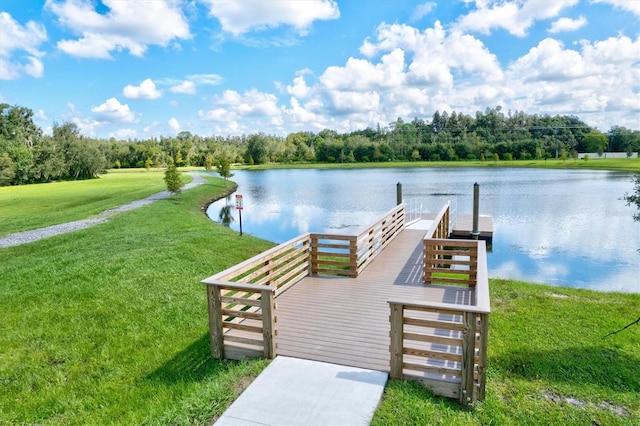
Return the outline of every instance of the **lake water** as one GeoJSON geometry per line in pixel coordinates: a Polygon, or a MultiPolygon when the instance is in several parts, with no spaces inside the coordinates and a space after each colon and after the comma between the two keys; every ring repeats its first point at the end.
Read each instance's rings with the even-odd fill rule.
{"type": "MultiPolygon", "coordinates": [[[[237,194],[242,194],[244,207],[242,214],[243,232],[278,243],[283,242],[305,232],[356,234],[396,205],[396,183],[402,182],[404,199],[418,200],[424,213],[435,213],[449,200],[459,213],[473,213],[473,183],[480,184],[480,214],[493,216],[494,234],[492,250],[488,256],[489,277],[514,279],[606,291],[640,292],[640,224],[632,220],[633,210],[620,197],[633,190],[632,174],[619,172],[494,168],[430,168],[425,169],[277,170],[253,171],[236,171],[233,180],[239,184],[237,194]]],[[[206,212],[213,220],[227,222],[232,229],[239,230],[239,219],[232,196],[212,204],[206,212]]]]}

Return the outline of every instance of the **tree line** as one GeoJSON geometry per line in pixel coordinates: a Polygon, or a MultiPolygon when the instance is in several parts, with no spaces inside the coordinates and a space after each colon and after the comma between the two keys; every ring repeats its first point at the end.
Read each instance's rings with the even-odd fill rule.
{"type": "Polygon", "coordinates": [[[605,134],[587,125],[575,116],[530,115],[520,111],[504,113],[500,107],[478,111],[474,116],[453,112],[436,112],[429,119],[415,118],[409,123],[400,118],[386,126],[341,133],[328,129],[318,132],[297,132],[282,136],[259,133],[237,136],[199,136],[183,130],[177,136],[136,140],[96,139],[83,136],[76,124],[68,122],[61,124],[54,123],[51,135],[46,135],[33,121],[33,112],[25,107],[0,104],[0,185],[12,185],[70,179],[85,179],[95,177],[111,168],[140,168],[165,167],[169,164],[224,169],[231,163],[255,164],[276,163],[332,163],[406,161],[509,160],[577,157],[578,152],[626,152],[629,157],[640,150],[640,131],[614,126],[605,134]]]}

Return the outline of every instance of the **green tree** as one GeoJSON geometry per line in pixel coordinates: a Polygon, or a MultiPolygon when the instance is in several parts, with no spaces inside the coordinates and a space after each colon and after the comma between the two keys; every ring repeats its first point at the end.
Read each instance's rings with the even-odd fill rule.
{"type": "Polygon", "coordinates": [[[68,168],[65,162],[64,150],[60,143],[52,137],[48,136],[43,136],[35,145],[33,151],[33,169],[32,167],[33,178],[37,181],[46,182],[68,176],[68,168]]]}
{"type": "Polygon", "coordinates": [[[608,140],[605,134],[602,133],[597,130],[592,130],[584,136],[583,142],[588,152],[596,152],[600,157],[606,149],[608,145],[608,140]]]}
{"type": "Polygon", "coordinates": [[[61,125],[54,124],[53,133],[53,138],[57,144],[62,147],[67,171],[67,177],[74,179],[89,179],[94,178],[103,173],[106,167],[106,159],[102,151],[99,150],[96,141],[92,141],[84,138],[80,135],[80,130],[76,124],[67,122],[61,125]]]}
{"type": "Polygon", "coordinates": [[[259,134],[254,134],[250,136],[248,142],[245,155],[246,161],[251,164],[251,159],[253,160],[253,164],[262,164],[266,162],[268,158],[268,141],[266,135],[261,133],[259,134]]]}
{"type": "Polygon", "coordinates": [[[227,185],[227,180],[234,175],[231,172],[231,167],[233,158],[231,154],[228,149],[220,148],[215,156],[215,164],[219,175],[225,179],[225,188],[227,185]]]}
{"type": "Polygon", "coordinates": [[[0,186],[5,186],[11,184],[15,176],[15,165],[13,161],[7,153],[3,153],[0,157],[0,186]]]}
{"type": "Polygon", "coordinates": [[[173,161],[170,161],[165,172],[164,180],[166,184],[168,190],[174,194],[179,194],[184,184],[181,179],[181,175],[173,161]]]}
{"type": "Polygon", "coordinates": [[[204,166],[207,171],[209,171],[212,169],[214,162],[214,158],[210,153],[206,153],[204,159],[204,166]]]}
{"type": "Polygon", "coordinates": [[[633,181],[634,183],[634,189],[632,193],[625,193],[623,200],[626,201],[628,206],[635,206],[637,210],[633,217],[635,222],[636,221],[640,222],[640,174],[636,174],[633,181]]]}

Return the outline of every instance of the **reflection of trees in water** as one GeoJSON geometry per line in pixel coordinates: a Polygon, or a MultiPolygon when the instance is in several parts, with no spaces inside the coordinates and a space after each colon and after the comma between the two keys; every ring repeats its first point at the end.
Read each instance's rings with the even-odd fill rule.
{"type": "Polygon", "coordinates": [[[218,216],[219,218],[219,222],[223,225],[227,227],[230,227],[231,223],[234,222],[234,218],[231,212],[231,205],[229,205],[230,196],[226,197],[226,203],[221,209],[218,216]]]}

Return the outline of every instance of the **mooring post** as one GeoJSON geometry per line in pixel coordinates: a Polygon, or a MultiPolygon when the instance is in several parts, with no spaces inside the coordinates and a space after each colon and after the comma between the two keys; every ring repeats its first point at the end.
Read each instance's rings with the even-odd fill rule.
{"type": "Polygon", "coordinates": [[[473,205],[473,225],[471,235],[474,240],[478,240],[480,234],[479,229],[479,184],[474,182],[473,205]]]}
{"type": "Polygon", "coordinates": [[[402,193],[402,185],[399,181],[397,184],[397,205],[398,205],[402,204],[403,200],[402,193]]]}

